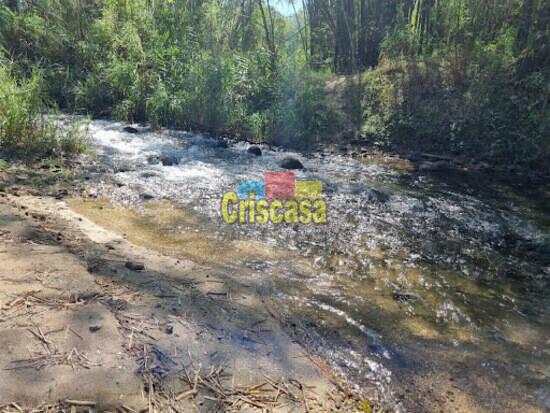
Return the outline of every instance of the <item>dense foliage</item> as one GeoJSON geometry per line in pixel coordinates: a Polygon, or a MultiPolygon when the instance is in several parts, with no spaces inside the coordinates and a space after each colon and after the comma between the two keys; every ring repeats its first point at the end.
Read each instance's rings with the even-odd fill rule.
{"type": "Polygon", "coordinates": [[[338,73],[365,72],[361,100],[363,132],[377,141],[394,148],[409,150],[424,150],[462,155],[502,163],[522,163],[536,166],[546,164],[550,151],[550,1],[543,0],[305,0],[306,33],[303,46],[310,66],[316,69],[326,68],[338,73]]]}
{"type": "Polygon", "coordinates": [[[269,0],[5,0],[0,3],[0,42],[4,56],[12,60],[20,82],[33,82],[40,75],[47,96],[60,107],[70,111],[165,126],[233,134],[252,141],[265,141],[305,148],[313,142],[336,137],[362,137],[393,149],[437,151],[504,163],[520,163],[533,166],[542,165],[550,152],[549,122],[550,70],[550,3],[546,0],[304,0],[299,4],[289,0],[287,6],[296,12],[290,18],[281,15],[269,0]],[[328,87],[337,75],[346,77],[348,85],[343,91],[328,87]],[[354,128],[355,136],[338,132],[354,128]]]}
{"type": "Polygon", "coordinates": [[[33,72],[28,79],[21,81],[12,75],[10,65],[0,65],[0,150],[9,154],[22,157],[30,160],[39,157],[46,157],[82,153],[86,148],[86,133],[81,123],[72,122],[68,125],[63,124],[60,120],[51,116],[49,107],[42,94],[42,78],[39,72],[33,72]]]}
{"type": "Polygon", "coordinates": [[[148,0],[108,0],[92,2],[75,0],[43,0],[30,2],[15,2],[2,8],[0,36],[6,52],[16,63],[20,73],[30,74],[37,65],[41,67],[48,93],[61,107],[70,110],[138,122],[150,122],[154,125],[233,134],[252,141],[271,141],[305,147],[314,139],[336,130],[335,115],[325,91],[322,77],[309,74],[301,62],[292,38],[292,24],[266,4],[185,0],[152,1],[148,0]]]}

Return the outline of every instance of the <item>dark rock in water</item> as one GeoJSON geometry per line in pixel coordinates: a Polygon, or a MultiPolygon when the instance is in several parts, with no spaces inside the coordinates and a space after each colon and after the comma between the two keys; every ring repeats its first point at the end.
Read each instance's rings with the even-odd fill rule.
{"type": "Polygon", "coordinates": [[[60,190],[53,194],[55,199],[60,200],[61,200],[69,195],[69,191],[66,189],[60,189],[60,190]]]}
{"type": "Polygon", "coordinates": [[[116,178],[114,178],[113,181],[114,184],[119,188],[125,187],[126,185],[126,183],[121,180],[120,180],[116,178]]]}
{"type": "Polygon", "coordinates": [[[145,266],[143,262],[128,261],[125,265],[126,267],[127,268],[133,271],[141,271],[145,270],[145,266]]]}
{"type": "Polygon", "coordinates": [[[147,179],[148,178],[157,177],[159,176],[158,173],[151,171],[145,171],[140,174],[140,177],[147,179]]]}
{"type": "Polygon", "coordinates": [[[252,146],[248,148],[247,152],[254,155],[258,156],[262,156],[262,152],[260,148],[257,146],[252,146]]]}
{"type": "Polygon", "coordinates": [[[155,198],[152,194],[146,193],[142,193],[144,194],[140,194],[140,198],[143,200],[151,200],[155,198]]]}
{"type": "Polygon", "coordinates": [[[160,160],[163,166],[172,166],[179,165],[179,159],[173,156],[163,155],[160,158],[160,160]]]}
{"type": "Polygon", "coordinates": [[[424,158],[422,154],[418,152],[414,152],[410,154],[405,158],[412,162],[419,162],[423,160],[424,158]]]}
{"type": "Polygon", "coordinates": [[[99,326],[91,326],[90,325],[89,330],[91,333],[95,333],[99,331],[103,327],[99,326]]]}
{"type": "Polygon", "coordinates": [[[130,126],[127,126],[123,128],[124,132],[132,134],[137,134],[139,131],[137,129],[130,126]]]}
{"type": "Polygon", "coordinates": [[[169,335],[173,334],[173,326],[171,325],[167,325],[165,328],[165,333],[169,335]]]}
{"type": "Polygon", "coordinates": [[[115,168],[115,172],[118,173],[123,173],[128,172],[135,171],[135,166],[130,163],[119,163],[115,168]]]}
{"type": "Polygon", "coordinates": [[[297,159],[292,157],[287,157],[283,159],[281,163],[281,167],[285,169],[294,170],[304,169],[304,165],[297,159]]]}
{"type": "Polygon", "coordinates": [[[367,198],[369,201],[374,202],[384,203],[390,200],[390,196],[387,194],[382,192],[375,189],[369,188],[366,192],[367,198]]]}
{"type": "MultiPolygon", "coordinates": [[[[149,155],[147,158],[147,163],[150,165],[157,165],[160,163],[164,166],[170,166],[179,165],[179,158],[174,155],[167,155],[161,154],[163,155],[149,155]]],[[[143,176],[146,177],[150,177],[155,175],[150,175],[152,176],[143,176]]]]}
{"type": "Polygon", "coordinates": [[[156,165],[160,163],[161,161],[161,157],[158,155],[151,155],[147,157],[147,162],[151,165],[156,165]]]}
{"type": "Polygon", "coordinates": [[[443,172],[453,170],[454,168],[451,162],[442,160],[438,161],[430,161],[422,162],[417,169],[421,172],[443,172]]]}
{"type": "Polygon", "coordinates": [[[395,301],[403,303],[411,301],[421,301],[421,297],[417,294],[412,292],[402,291],[398,291],[393,293],[392,292],[392,297],[395,301]]]}

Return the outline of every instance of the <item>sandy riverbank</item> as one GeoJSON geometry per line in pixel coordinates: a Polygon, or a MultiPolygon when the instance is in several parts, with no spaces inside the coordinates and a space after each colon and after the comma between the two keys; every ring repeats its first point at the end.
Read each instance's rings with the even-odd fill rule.
{"type": "Polygon", "coordinates": [[[223,411],[273,408],[283,411],[332,411],[339,407],[351,411],[358,411],[359,401],[343,397],[323,364],[290,339],[282,330],[269,307],[248,286],[224,277],[223,269],[162,255],[131,243],[119,234],[104,229],[71,210],[64,201],[48,197],[3,194],[0,198],[0,280],[3,286],[0,296],[0,346],[5,349],[0,356],[0,405],[7,405],[6,411],[56,404],[65,400],[92,402],[97,409],[131,411],[167,411],[171,408],[193,409],[184,411],[223,411]],[[136,263],[144,263],[145,270],[136,270],[136,263]]]}

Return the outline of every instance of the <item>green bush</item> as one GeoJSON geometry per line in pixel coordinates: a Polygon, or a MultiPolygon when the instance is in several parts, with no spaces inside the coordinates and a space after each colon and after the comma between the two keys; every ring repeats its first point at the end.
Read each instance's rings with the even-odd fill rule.
{"type": "Polygon", "coordinates": [[[80,125],[75,123],[68,128],[64,126],[53,116],[54,112],[48,109],[42,94],[42,86],[43,80],[40,71],[34,71],[30,78],[21,80],[14,77],[10,66],[0,64],[0,150],[7,155],[22,157],[28,159],[57,155],[82,153],[86,147],[86,139],[80,125]]]}

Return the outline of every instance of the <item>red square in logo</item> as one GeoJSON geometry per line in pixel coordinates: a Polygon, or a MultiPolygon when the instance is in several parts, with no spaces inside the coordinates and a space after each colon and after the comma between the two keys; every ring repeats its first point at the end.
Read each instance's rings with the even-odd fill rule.
{"type": "Polygon", "coordinates": [[[266,195],[267,200],[280,200],[293,199],[295,196],[295,185],[296,181],[294,172],[271,172],[265,173],[266,195]]]}

